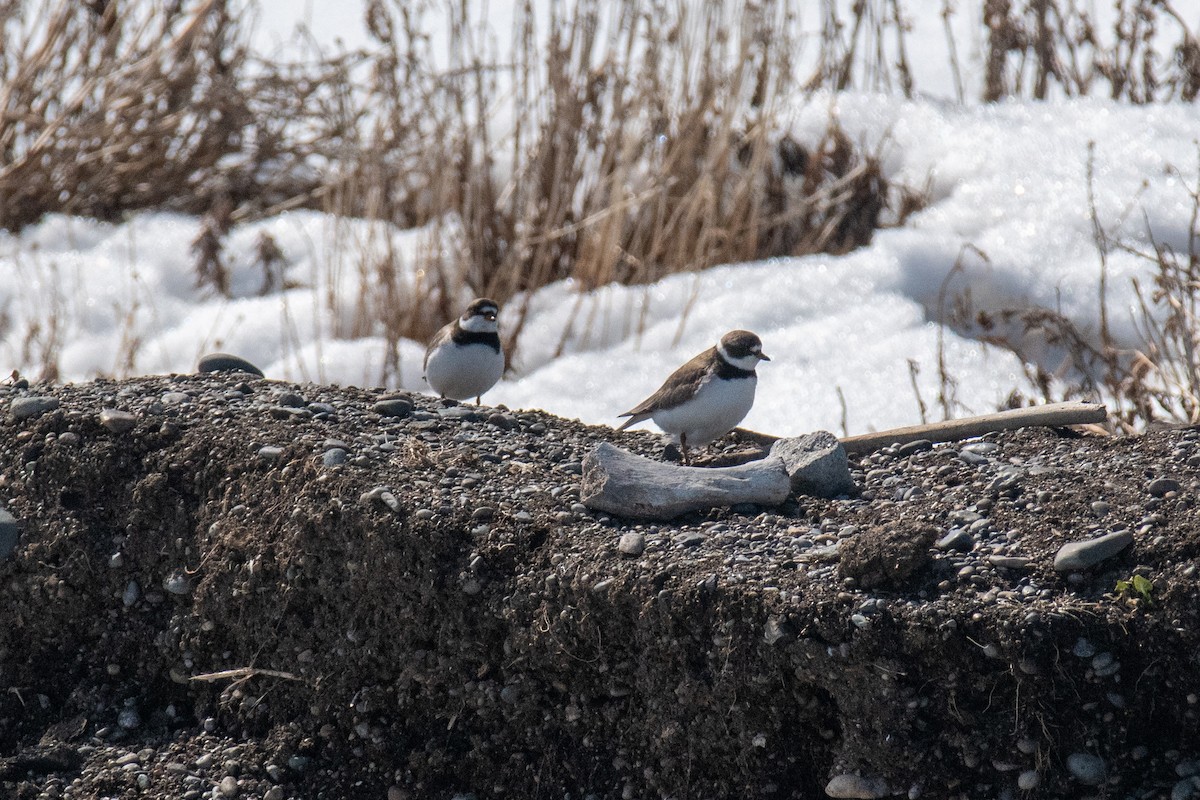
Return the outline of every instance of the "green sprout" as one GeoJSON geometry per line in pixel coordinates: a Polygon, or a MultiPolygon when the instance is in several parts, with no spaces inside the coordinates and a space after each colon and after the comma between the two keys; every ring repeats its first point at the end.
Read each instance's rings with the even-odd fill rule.
{"type": "Polygon", "coordinates": [[[1130,597],[1135,600],[1142,599],[1148,605],[1153,604],[1151,593],[1153,586],[1151,581],[1141,575],[1134,574],[1129,580],[1118,580],[1115,589],[1117,594],[1130,597]]]}

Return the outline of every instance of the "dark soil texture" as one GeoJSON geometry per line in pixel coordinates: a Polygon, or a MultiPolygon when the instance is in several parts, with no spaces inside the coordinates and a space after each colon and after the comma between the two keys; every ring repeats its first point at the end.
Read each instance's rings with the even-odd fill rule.
{"type": "Polygon", "coordinates": [[[1034,429],[951,445],[905,445],[850,459],[857,491],[835,500],[794,496],[779,508],[734,507],[649,526],[591,512],[578,501],[582,461],[600,440],[661,459],[661,437],[587,426],[548,415],[347,388],[286,384],[238,375],[157,377],[50,387],[0,386],[0,505],[18,521],[15,545],[0,544],[0,797],[32,798],[677,798],[964,797],[1200,797],[1200,509],[1200,431],[1176,428],[1127,439],[1034,429]],[[1125,529],[1133,543],[1085,570],[1059,573],[1053,563],[1060,546],[1125,529]]]}

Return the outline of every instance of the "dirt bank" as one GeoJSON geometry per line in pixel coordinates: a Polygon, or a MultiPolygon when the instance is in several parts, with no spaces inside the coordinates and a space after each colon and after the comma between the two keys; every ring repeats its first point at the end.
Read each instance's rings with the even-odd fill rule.
{"type": "Polygon", "coordinates": [[[907,446],[851,461],[859,493],[835,501],[795,497],[782,507],[720,510],[661,525],[635,525],[589,511],[577,502],[582,458],[601,439],[654,457],[662,443],[649,433],[618,434],[538,413],[446,405],[429,398],[267,381],[237,376],[187,376],[30,388],[0,387],[0,503],[19,521],[19,539],[0,561],[0,792],[20,797],[454,798],[824,797],[827,785],[853,796],[995,797],[1002,796],[1189,796],[1200,766],[1197,556],[1200,552],[1200,433],[1185,429],[1114,440],[1029,431],[948,447],[907,446]],[[1059,573],[1052,563],[1062,544],[1125,529],[1134,543],[1083,572],[1059,573]]]}

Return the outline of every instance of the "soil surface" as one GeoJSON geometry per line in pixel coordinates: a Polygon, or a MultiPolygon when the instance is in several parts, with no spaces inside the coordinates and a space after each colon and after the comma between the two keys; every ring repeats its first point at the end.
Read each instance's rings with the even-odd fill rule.
{"type": "MultiPolygon", "coordinates": [[[[1120,439],[1033,429],[950,445],[909,444],[850,459],[858,491],[835,500],[793,496],[782,507],[718,509],[651,526],[591,512],[578,501],[583,458],[601,440],[661,459],[661,437],[588,426],[539,413],[444,403],[428,397],[275,382],[232,374],[158,377],[52,387],[0,385],[0,503],[17,525],[0,524],[0,797],[31,798],[556,798],[1081,797],[1200,797],[1200,509],[1200,431],[1179,429],[1120,439]],[[1061,546],[1116,532],[1132,543],[1085,569],[1060,573],[1053,564],[1061,546]]],[[[733,437],[710,460],[732,462],[747,443],[733,437]]]]}

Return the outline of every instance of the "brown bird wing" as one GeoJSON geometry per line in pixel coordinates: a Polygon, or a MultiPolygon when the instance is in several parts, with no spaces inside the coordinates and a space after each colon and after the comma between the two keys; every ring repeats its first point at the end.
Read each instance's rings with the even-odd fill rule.
{"type": "Polygon", "coordinates": [[[651,417],[654,411],[676,407],[690,399],[704,379],[711,373],[717,349],[713,347],[699,354],[672,373],[660,388],[641,403],[629,411],[618,416],[631,418],[621,425],[617,430],[623,430],[628,427],[651,417]]]}
{"type": "Polygon", "coordinates": [[[425,352],[423,363],[423,374],[427,369],[428,361],[432,352],[439,346],[451,338],[458,320],[454,320],[441,328],[430,341],[425,352]]]}

